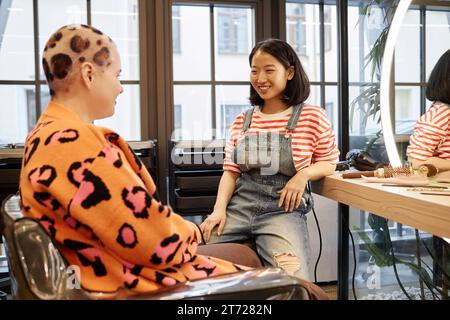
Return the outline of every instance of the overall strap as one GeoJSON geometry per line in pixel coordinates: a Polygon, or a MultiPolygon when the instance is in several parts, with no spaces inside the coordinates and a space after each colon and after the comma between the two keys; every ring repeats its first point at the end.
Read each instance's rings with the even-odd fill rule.
{"type": "Polygon", "coordinates": [[[244,132],[245,133],[250,127],[252,119],[254,108],[255,107],[248,109],[245,114],[244,125],[243,123],[242,132],[244,132]]]}
{"type": "Polygon", "coordinates": [[[287,132],[288,131],[292,131],[295,130],[300,115],[303,108],[304,103],[300,103],[302,104],[296,105],[293,109],[293,111],[291,116],[286,127],[287,132]]]}

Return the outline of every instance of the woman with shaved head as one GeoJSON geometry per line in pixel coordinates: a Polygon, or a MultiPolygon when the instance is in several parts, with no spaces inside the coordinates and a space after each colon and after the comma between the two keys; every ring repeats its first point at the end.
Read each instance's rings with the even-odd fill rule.
{"type": "Polygon", "coordinates": [[[123,90],[118,79],[121,71],[121,63],[119,54],[115,45],[110,38],[97,29],[86,25],[72,25],[61,28],[52,35],[45,46],[42,61],[44,70],[53,100],[61,101],[70,100],[68,104],[77,114],[83,116],[82,120],[89,122],[111,116],[114,112],[115,100],[123,90]]]}
{"type": "Polygon", "coordinates": [[[106,128],[95,126],[92,121],[113,115],[117,97],[123,90],[119,80],[121,69],[120,57],[114,42],[99,30],[86,25],[63,26],[53,34],[45,46],[42,61],[52,98],[36,126],[28,135],[20,179],[20,188],[23,212],[27,216],[37,219],[56,242],[69,264],[79,266],[81,285],[87,290],[113,292],[123,287],[138,292],[148,292],[188,280],[237,271],[240,267],[228,261],[196,254],[201,237],[199,229],[195,224],[185,220],[162,204],[158,198],[154,182],[146,169],[127,144],[118,134],[106,128]]]}

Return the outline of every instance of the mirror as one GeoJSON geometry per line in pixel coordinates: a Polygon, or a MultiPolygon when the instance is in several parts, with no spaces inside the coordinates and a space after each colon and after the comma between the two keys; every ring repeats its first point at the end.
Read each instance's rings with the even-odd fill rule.
{"type": "MultiPolygon", "coordinates": [[[[425,99],[425,85],[431,71],[438,59],[450,46],[450,1],[423,1],[400,0],[394,14],[386,41],[384,50],[380,83],[380,111],[384,142],[391,166],[400,166],[406,158],[405,150],[398,150],[399,134],[411,134],[420,115],[424,113],[432,103],[425,99]],[[415,4],[423,5],[415,11],[415,4]],[[406,132],[397,132],[406,129],[406,132]]],[[[406,146],[409,139],[405,136],[406,146]]]]}
{"type": "Polygon", "coordinates": [[[394,55],[394,51],[397,38],[400,31],[401,25],[411,2],[411,0],[400,0],[393,19],[390,28],[386,42],[383,57],[380,85],[380,107],[382,128],[386,149],[389,159],[391,165],[395,167],[402,165],[394,137],[394,128],[392,127],[391,110],[391,103],[390,99],[391,95],[392,66],[394,55]]]}

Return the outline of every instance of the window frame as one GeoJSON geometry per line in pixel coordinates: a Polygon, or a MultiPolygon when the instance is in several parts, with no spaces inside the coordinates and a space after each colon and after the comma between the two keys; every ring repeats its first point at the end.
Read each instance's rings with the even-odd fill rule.
{"type": "MultiPolygon", "coordinates": [[[[231,81],[227,80],[221,81],[216,80],[216,56],[215,52],[216,46],[215,47],[216,26],[219,21],[215,21],[215,8],[223,6],[241,8],[250,8],[254,10],[253,17],[255,25],[254,26],[254,30],[255,44],[257,41],[257,1],[234,1],[230,2],[226,1],[200,1],[195,1],[195,3],[191,1],[182,1],[179,0],[173,1],[171,7],[176,6],[181,6],[200,5],[209,7],[210,39],[210,80],[199,81],[181,80],[172,80],[172,88],[178,85],[207,85],[211,87],[211,120],[213,136],[210,138],[215,139],[217,138],[217,128],[222,125],[216,120],[218,119],[217,112],[218,108],[216,98],[216,88],[219,86],[223,86],[250,85],[250,81],[231,81]]],[[[172,108],[174,108],[174,104],[172,102],[172,108]]],[[[175,119],[174,117],[173,122],[174,124],[175,119]]]]}
{"type": "MultiPolygon", "coordinates": [[[[39,56],[40,52],[39,43],[39,7],[38,0],[32,0],[33,14],[33,44],[34,66],[34,73],[35,77],[34,80],[16,80],[0,79],[0,85],[25,85],[34,86],[34,94],[35,102],[34,109],[31,113],[32,117],[27,121],[30,131],[40,117],[45,106],[42,103],[42,86],[47,86],[47,81],[42,76],[40,68],[41,68],[41,62],[39,56]]],[[[121,84],[126,85],[138,85],[141,87],[143,83],[142,79],[143,77],[142,69],[140,66],[140,80],[121,80],[121,84]]],[[[92,0],[86,0],[86,6],[87,18],[86,25],[92,25],[92,11],[91,6],[92,0]]],[[[142,62],[142,53],[139,48],[140,55],[140,59],[142,62]]],[[[140,38],[145,35],[141,35],[141,28],[139,28],[140,38]]],[[[138,0],[138,7],[141,0],[138,0]]],[[[142,129],[142,118],[141,120],[141,127],[142,129]]],[[[139,17],[139,24],[141,19],[140,17],[139,17]]],[[[28,105],[26,109],[30,109],[28,105]]],[[[143,130],[141,129],[141,136],[143,130]]]]}
{"type": "Polygon", "coordinates": [[[255,5],[255,34],[257,42],[269,37],[284,38],[284,22],[280,17],[284,15],[284,0],[274,2],[266,0],[211,0],[207,1],[199,0],[155,0],[151,1],[139,0],[141,56],[141,80],[143,84],[141,88],[141,117],[142,139],[156,139],[157,151],[158,188],[161,198],[167,202],[167,182],[169,170],[171,144],[169,140],[174,128],[173,73],[173,63],[171,57],[173,53],[172,46],[172,7],[173,3],[184,4],[203,5],[213,3],[218,5],[222,4],[227,5],[255,5]]]}
{"type": "MultiPolygon", "coordinates": [[[[420,116],[426,112],[426,97],[425,93],[427,84],[426,73],[426,52],[427,46],[426,42],[427,26],[426,13],[433,11],[443,12],[443,6],[439,7],[428,7],[425,5],[436,5],[435,1],[426,1],[417,1],[409,7],[408,11],[413,10],[419,11],[420,37],[419,49],[420,51],[420,61],[421,61],[419,73],[420,73],[420,80],[414,82],[392,81],[393,90],[391,90],[391,118],[394,124],[396,120],[395,109],[395,100],[396,88],[409,87],[419,88],[420,92],[420,116]]],[[[380,83],[375,81],[354,81],[349,82],[349,86],[362,88],[366,85],[380,83]]],[[[361,52],[360,58],[360,65],[364,65],[364,57],[367,52],[361,52]]],[[[395,59],[393,63],[391,74],[392,79],[395,79],[395,59]]],[[[361,14],[361,7],[360,3],[352,4],[350,2],[348,6],[359,7],[359,13],[361,14]]],[[[403,136],[406,134],[396,134],[396,126],[393,126],[395,136],[403,136]]],[[[359,32],[364,32],[364,30],[360,31],[362,27],[359,23],[358,28],[359,32]]],[[[364,73],[364,70],[360,71],[364,73]]]]}
{"type": "MultiPolygon", "coordinates": [[[[287,3],[298,4],[310,4],[319,6],[319,40],[320,56],[319,81],[310,81],[310,86],[319,86],[320,98],[320,105],[325,107],[326,101],[326,87],[338,87],[338,81],[327,81],[325,73],[326,67],[326,63],[325,54],[326,50],[325,37],[325,24],[324,26],[325,13],[324,15],[326,5],[337,5],[334,3],[327,3],[326,1],[290,0],[284,1],[286,6],[287,3]]],[[[287,23],[287,18],[285,13],[285,23],[287,23]]],[[[339,53],[339,48],[336,48],[337,53],[339,53]]],[[[336,16],[338,13],[336,10],[336,16]]],[[[331,42],[331,36],[330,39],[331,42]]],[[[340,124],[337,125],[340,126],[340,124]]]]}

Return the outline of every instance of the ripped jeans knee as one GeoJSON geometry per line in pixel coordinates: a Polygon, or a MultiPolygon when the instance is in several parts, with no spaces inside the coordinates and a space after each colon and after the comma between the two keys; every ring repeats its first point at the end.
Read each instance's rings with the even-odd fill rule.
{"type": "Polygon", "coordinates": [[[290,275],[296,275],[300,269],[300,263],[299,258],[294,254],[289,252],[287,253],[274,254],[274,257],[275,265],[280,268],[284,270],[290,275]]]}

